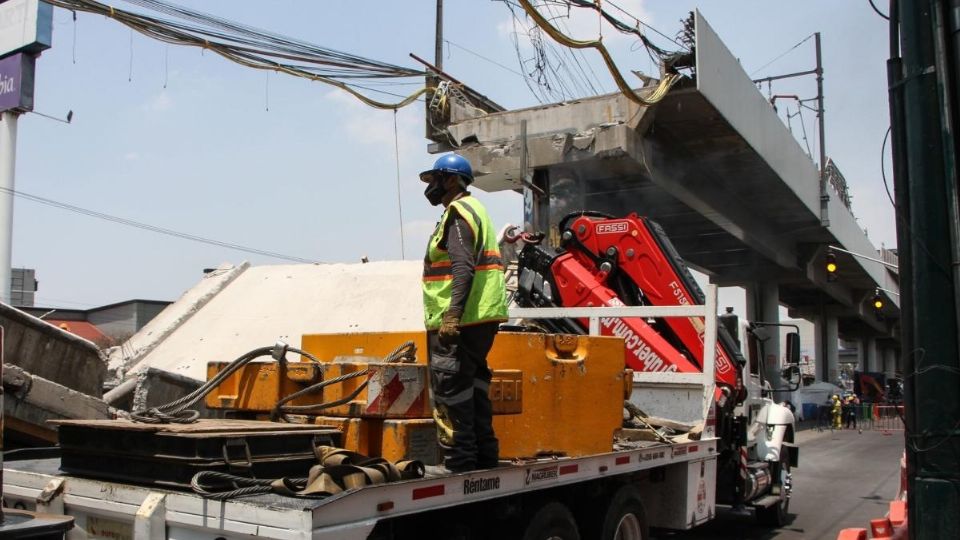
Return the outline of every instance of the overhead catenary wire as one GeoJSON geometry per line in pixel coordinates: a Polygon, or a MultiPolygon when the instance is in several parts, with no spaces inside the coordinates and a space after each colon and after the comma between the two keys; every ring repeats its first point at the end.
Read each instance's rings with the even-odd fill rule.
{"type": "Polygon", "coordinates": [[[764,69],[786,56],[793,51],[815,36],[815,34],[811,34],[805,38],[788,49],[779,55],[775,57],[763,65],[759,68],[750,73],[750,78],[764,69]]]}
{"type": "Polygon", "coordinates": [[[85,208],[5,187],[0,187],[0,191],[29,201],[99,219],[123,225],[183,239],[277,259],[300,263],[315,264],[321,262],[313,260],[250,247],[165,228],[85,208]]]}
{"type": "Polygon", "coordinates": [[[337,87],[372,107],[384,109],[394,109],[406,106],[418,99],[428,88],[421,88],[396,103],[388,103],[375,100],[352,88],[346,81],[357,79],[395,78],[424,76],[424,72],[373,60],[311,44],[156,0],[124,0],[128,3],[187,21],[180,22],[120,9],[92,0],[50,0],[49,4],[69,10],[89,12],[111,18],[146,36],[171,44],[199,47],[203,50],[209,50],[231,61],[251,68],[276,71],[337,87]]]}

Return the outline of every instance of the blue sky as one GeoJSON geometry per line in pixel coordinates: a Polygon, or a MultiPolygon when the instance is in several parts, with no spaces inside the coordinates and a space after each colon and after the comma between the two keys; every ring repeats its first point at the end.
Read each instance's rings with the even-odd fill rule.
{"type": "MultiPolygon", "coordinates": [[[[279,74],[248,69],[197,49],[165,45],[134,33],[112,20],[80,13],[75,24],[68,11],[54,12],[54,46],[37,61],[36,111],[60,117],[74,110],[70,126],[28,113],[20,119],[16,189],[25,192],[170,229],[324,262],[396,259],[401,257],[394,122],[397,126],[405,257],[418,260],[438,212],[425,201],[416,174],[432,164],[423,135],[423,106],[419,102],[397,113],[370,109],[338,89],[279,74]]],[[[895,246],[894,216],[880,177],[881,144],[888,122],[885,82],[886,26],[865,0],[787,2],[720,0],[695,2],[621,0],[618,4],[671,37],[689,11],[698,7],[748,72],[757,77],[813,68],[813,39],[760,71],[755,71],[817,30],[823,33],[828,154],[838,162],[852,189],[854,212],[875,245],[895,246]]],[[[37,303],[44,306],[87,307],[133,298],[173,300],[200,278],[202,269],[225,262],[279,265],[282,261],[159,235],[16,199],[13,266],[35,268],[40,282],[37,303]]],[[[434,1],[180,0],[182,5],[324,46],[409,67],[418,67],[407,54],[433,58],[434,1]]],[[[508,109],[538,103],[520,76],[458,48],[468,48],[513,70],[519,70],[508,9],[499,1],[447,0],[444,37],[458,46],[447,46],[444,69],[508,109]]],[[[650,61],[634,42],[606,27],[603,34],[622,70],[650,70],[650,61]]],[[[521,198],[513,193],[481,194],[497,223],[521,221],[521,198]]],[[[596,37],[597,18],[581,14],[566,24],[580,38],[596,37]]],[[[774,93],[816,94],[813,78],[774,85],[774,93]]],[[[615,88],[596,54],[585,53],[605,92],[615,88]]],[[[808,110],[806,128],[816,154],[813,115],[808,110]]],[[[403,93],[416,86],[389,87],[403,93]]]]}

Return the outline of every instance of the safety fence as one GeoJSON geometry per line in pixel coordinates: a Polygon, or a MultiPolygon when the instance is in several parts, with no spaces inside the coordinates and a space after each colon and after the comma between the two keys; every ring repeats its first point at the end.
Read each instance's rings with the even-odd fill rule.
{"type": "Polygon", "coordinates": [[[903,417],[904,413],[903,406],[891,406],[873,405],[871,412],[871,429],[875,431],[904,431],[903,417]]]}
{"type": "Polygon", "coordinates": [[[843,406],[840,413],[840,420],[839,425],[835,422],[831,405],[820,405],[806,413],[806,423],[811,427],[815,427],[819,431],[831,429],[852,429],[891,432],[904,430],[903,417],[903,406],[885,405],[868,403],[864,404],[843,406]]]}

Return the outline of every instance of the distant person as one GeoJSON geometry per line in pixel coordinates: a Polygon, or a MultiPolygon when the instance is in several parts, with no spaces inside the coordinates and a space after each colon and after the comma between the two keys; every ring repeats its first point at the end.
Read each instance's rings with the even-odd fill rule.
{"type": "Polygon", "coordinates": [[[833,395],[831,399],[831,403],[832,425],[833,429],[842,429],[842,406],[840,398],[838,395],[833,395]]]}
{"type": "Polygon", "coordinates": [[[844,414],[846,419],[845,428],[850,429],[857,429],[857,418],[859,410],[860,400],[856,394],[852,394],[846,398],[844,405],[844,414]]]}
{"type": "Polygon", "coordinates": [[[470,162],[458,154],[448,154],[439,158],[431,169],[420,174],[421,181],[429,183],[424,193],[431,205],[443,205],[444,210],[428,243],[423,272],[423,293],[425,324],[427,330],[431,385],[440,446],[444,449],[444,466],[428,468],[428,474],[437,475],[497,467],[498,463],[499,445],[492,426],[492,404],[489,398],[491,375],[486,359],[500,325],[508,317],[503,267],[495,229],[484,207],[467,189],[474,179],[470,162]]]}

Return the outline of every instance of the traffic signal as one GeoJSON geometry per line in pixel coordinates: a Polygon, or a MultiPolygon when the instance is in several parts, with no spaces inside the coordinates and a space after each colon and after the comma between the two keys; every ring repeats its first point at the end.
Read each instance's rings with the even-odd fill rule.
{"type": "Polygon", "coordinates": [[[880,293],[880,290],[876,290],[871,301],[875,316],[879,322],[883,320],[883,315],[882,311],[884,306],[884,302],[883,298],[880,293]]]}
{"type": "Polygon", "coordinates": [[[837,276],[838,266],[836,259],[836,254],[832,250],[828,250],[825,257],[825,267],[827,274],[827,282],[833,282],[837,280],[837,276]]]}

